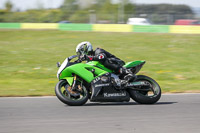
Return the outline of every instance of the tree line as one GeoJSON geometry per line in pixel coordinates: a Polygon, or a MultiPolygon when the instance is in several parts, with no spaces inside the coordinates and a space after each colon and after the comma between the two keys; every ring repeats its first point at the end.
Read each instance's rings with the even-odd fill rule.
{"type": "Polygon", "coordinates": [[[129,17],[145,17],[151,19],[154,23],[165,24],[167,18],[170,18],[166,14],[178,19],[192,19],[194,16],[194,14],[190,7],[186,5],[159,4],[140,4],[140,5],[132,3],[128,0],[124,0],[123,2],[116,3],[112,3],[111,0],[97,0],[94,2],[88,2],[86,7],[82,7],[79,2],[79,0],[64,0],[63,4],[59,8],[55,9],[45,9],[41,7],[37,9],[26,10],[22,12],[18,11],[12,11],[13,5],[11,2],[7,1],[5,4],[5,9],[0,10],[0,22],[19,22],[46,23],[56,23],[61,21],[66,20],[73,23],[90,23],[92,18],[94,23],[119,23],[119,19],[123,23],[125,23],[129,17]]]}

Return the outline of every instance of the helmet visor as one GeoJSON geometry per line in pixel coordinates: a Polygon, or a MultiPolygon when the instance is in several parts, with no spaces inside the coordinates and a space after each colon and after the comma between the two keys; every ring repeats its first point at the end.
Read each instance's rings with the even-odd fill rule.
{"type": "Polygon", "coordinates": [[[78,50],[77,55],[87,55],[88,53],[88,49],[86,44],[84,45],[78,50]]]}
{"type": "Polygon", "coordinates": [[[84,51],[79,49],[78,52],[76,52],[79,57],[82,55],[85,55],[85,52],[84,51]]]}

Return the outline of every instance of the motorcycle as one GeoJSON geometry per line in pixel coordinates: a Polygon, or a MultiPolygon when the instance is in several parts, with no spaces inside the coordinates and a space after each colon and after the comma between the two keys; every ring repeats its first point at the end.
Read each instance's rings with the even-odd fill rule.
{"type": "Polygon", "coordinates": [[[65,104],[72,106],[80,106],[85,104],[88,100],[88,99],[92,102],[129,102],[131,97],[135,101],[140,104],[154,104],[160,99],[161,95],[161,89],[158,83],[153,79],[147,76],[143,75],[136,75],[140,70],[145,63],[145,61],[135,61],[126,63],[123,67],[127,68],[134,76],[128,79],[121,77],[117,74],[116,74],[111,70],[107,68],[97,61],[92,61],[84,63],[79,59],[75,61],[71,62],[71,60],[78,57],[76,54],[65,59],[61,66],[58,61],[57,65],[59,69],[57,73],[57,77],[59,80],[55,87],[55,93],[58,99],[65,104]]]}

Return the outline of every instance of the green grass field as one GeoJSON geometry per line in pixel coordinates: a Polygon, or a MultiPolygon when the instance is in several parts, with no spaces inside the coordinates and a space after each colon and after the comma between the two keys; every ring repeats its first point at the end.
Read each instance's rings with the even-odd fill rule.
{"type": "Polygon", "coordinates": [[[160,85],[164,93],[165,92],[200,92],[200,35],[184,34],[176,34],[130,33],[108,33],[86,32],[75,32],[51,30],[0,30],[0,96],[29,96],[50,95],[54,95],[54,88],[58,80],[56,77],[57,70],[56,63],[58,61],[62,62],[67,57],[75,54],[76,45],[82,41],[90,41],[94,47],[100,47],[109,51],[118,57],[126,61],[141,60],[146,60],[146,63],[139,74],[145,74],[155,79],[160,85]]]}

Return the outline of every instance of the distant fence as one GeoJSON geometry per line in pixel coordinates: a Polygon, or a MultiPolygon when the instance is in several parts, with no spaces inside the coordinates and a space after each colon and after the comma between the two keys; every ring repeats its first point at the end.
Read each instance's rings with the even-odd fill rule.
{"type": "Polygon", "coordinates": [[[68,24],[48,23],[0,23],[0,29],[56,29],[70,31],[86,31],[105,32],[141,32],[160,33],[176,33],[195,34],[200,34],[200,26],[190,26],[170,25],[137,25],[117,24],[68,24]]]}

